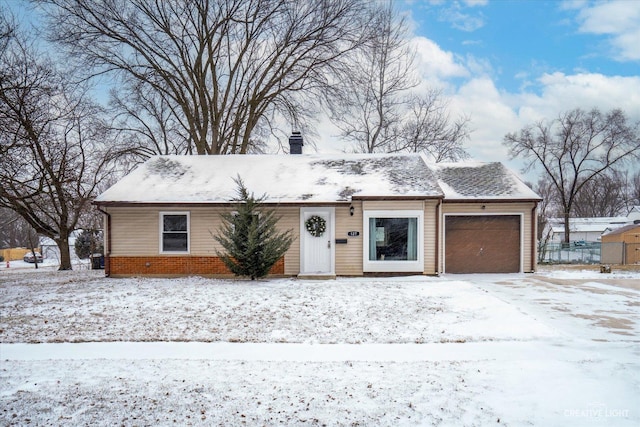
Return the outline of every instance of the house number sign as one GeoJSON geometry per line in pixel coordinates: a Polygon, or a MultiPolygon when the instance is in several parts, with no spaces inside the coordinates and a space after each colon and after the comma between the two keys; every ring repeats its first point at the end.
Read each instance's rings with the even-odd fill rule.
{"type": "Polygon", "coordinates": [[[351,237],[356,237],[360,235],[359,231],[350,231],[346,234],[351,237]]]}

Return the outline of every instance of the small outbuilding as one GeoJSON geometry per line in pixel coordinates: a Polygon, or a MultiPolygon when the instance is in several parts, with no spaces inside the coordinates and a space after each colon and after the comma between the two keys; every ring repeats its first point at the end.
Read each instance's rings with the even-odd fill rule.
{"type": "Polygon", "coordinates": [[[605,264],[640,264],[640,220],[636,220],[634,224],[627,225],[616,229],[602,235],[601,238],[601,262],[605,264]]]}
{"type": "Polygon", "coordinates": [[[503,273],[533,272],[536,265],[536,207],[541,198],[501,163],[460,162],[431,164],[418,154],[357,154],[311,155],[284,155],[164,156],[152,157],[97,198],[94,203],[105,216],[105,274],[113,276],[148,275],[225,275],[230,273],[215,253],[220,249],[212,236],[220,227],[220,213],[232,210],[236,187],[235,178],[241,177],[248,190],[258,196],[266,194],[265,204],[280,215],[279,228],[292,230],[295,240],[288,251],[272,270],[275,275],[313,277],[357,276],[371,274],[503,273]],[[323,233],[310,233],[307,224],[310,220],[323,222],[323,233]]]}

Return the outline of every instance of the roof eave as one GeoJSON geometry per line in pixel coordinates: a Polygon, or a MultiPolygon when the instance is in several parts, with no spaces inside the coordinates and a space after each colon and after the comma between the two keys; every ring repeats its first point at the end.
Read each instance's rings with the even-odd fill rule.
{"type": "Polygon", "coordinates": [[[374,201],[381,201],[390,200],[394,201],[405,200],[433,200],[442,199],[445,197],[442,195],[409,195],[387,196],[375,196],[353,195],[351,200],[374,201]]]}
{"type": "Polygon", "coordinates": [[[448,203],[526,203],[535,202],[537,203],[543,200],[540,198],[447,198],[445,195],[443,202],[448,203]]]}
{"type": "MultiPolygon", "coordinates": [[[[383,201],[415,200],[442,199],[444,196],[434,196],[417,195],[413,196],[353,196],[351,200],[291,200],[279,201],[275,200],[271,201],[264,201],[263,204],[270,205],[290,205],[313,206],[327,205],[334,204],[338,205],[343,204],[348,204],[355,200],[360,200],[364,201],[368,200],[383,201]]],[[[173,207],[186,206],[197,207],[222,206],[235,204],[238,202],[232,201],[137,201],[93,201],[92,204],[99,207],[130,207],[153,206],[173,207]]]]}

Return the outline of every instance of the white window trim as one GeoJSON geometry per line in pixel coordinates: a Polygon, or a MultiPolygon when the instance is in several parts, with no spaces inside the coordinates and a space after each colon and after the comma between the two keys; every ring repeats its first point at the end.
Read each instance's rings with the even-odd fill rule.
{"type": "Polygon", "coordinates": [[[420,210],[365,210],[363,213],[363,272],[414,272],[419,273],[424,271],[424,211],[420,210]],[[389,261],[377,260],[373,261],[369,260],[369,218],[417,218],[417,260],[413,261],[407,260],[397,260],[389,261]]]}
{"type": "Polygon", "coordinates": [[[159,214],[159,254],[190,254],[190,211],[161,211],[159,214]],[[165,215],[185,215],[187,218],[187,251],[163,251],[163,239],[164,229],[163,227],[164,223],[163,219],[165,215]]]}

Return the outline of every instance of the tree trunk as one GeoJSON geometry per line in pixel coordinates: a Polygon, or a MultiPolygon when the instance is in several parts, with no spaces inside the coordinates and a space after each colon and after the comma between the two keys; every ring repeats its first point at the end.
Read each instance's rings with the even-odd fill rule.
{"type": "Polygon", "coordinates": [[[569,210],[565,208],[564,219],[564,243],[569,244],[570,242],[570,217],[569,210]]]}
{"type": "Polygon", "coordinates": [[[35,237],[31,234],[33,233],[29,233],[29,244],[34,261],[35,269],[38,269],[38,260],[36,256],[35,249],[35,247],[38,246],[34,244],[34,240],[37,236],[34,238],[35,237]]]}
{"type": "Polygon", "coordinates": [[[69,245],[68,236],[64,236],[59,239],[56,239],[56,242],[60,251],[60,265],[59,270],[72,270],[70,251],[69,245]]]}
{"type": "Polygon", "coordinates": [[[34,261],[35,269],[38,269],[38,260],[36,256],[35,250],[32,244],[31,247],[31,253],[33,257],[34,261]]]}

